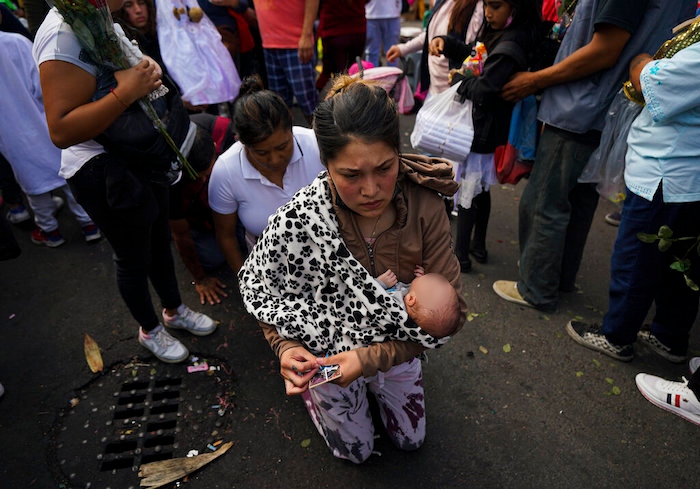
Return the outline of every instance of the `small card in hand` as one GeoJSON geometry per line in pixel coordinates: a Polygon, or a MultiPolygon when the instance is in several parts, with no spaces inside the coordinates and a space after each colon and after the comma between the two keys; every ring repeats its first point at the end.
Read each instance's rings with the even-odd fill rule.
{"type": "Polygon", "coordinates": [[[340,366],[336,364],[334,365],[324,366],[320,367],[319,371],[313,376],[309,383],[309,388],[314,388],[318,386],[326,383],[332,381],[341,377],[340,366]]]}

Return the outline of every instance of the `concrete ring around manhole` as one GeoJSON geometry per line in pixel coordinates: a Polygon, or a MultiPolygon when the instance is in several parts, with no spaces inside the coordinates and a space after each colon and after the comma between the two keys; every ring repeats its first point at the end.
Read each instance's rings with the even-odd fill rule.
{"type": "Polygon", "coordinates": [[[202,453],[214,450],[224,441],[231,439],[232,412],[234,405],[236,378],[228,365],[221,359],[210,356],[198,359],[193,355],[188,362],[181,364],[166,364],[156,360],[146,361],[135,359],[130,362],[114,364],[85,385],[75,390],[75,396],[67,406],[61,408],[52,432],[49,460],[55,465],[54,472],[64,483],[75,488],[100,488],[123,489],[139,487],[138,471],[142,464],[187,456],[192,449],[202,453]]]}

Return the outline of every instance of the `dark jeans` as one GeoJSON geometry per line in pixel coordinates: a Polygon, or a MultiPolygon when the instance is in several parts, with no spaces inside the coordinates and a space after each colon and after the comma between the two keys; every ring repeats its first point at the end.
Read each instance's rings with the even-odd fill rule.
{"type": "MultiPolygon", "coordinates": [[[[638,239],[637,233],[656,234],[663,224],[672,228],[674,237],[697,237],[700,233],[700,202],[686,203],[663,203],[661,185],[651,203],[628,190],[622,211],[622,216],[611,260],[611,270],[608,311],[603,320],[602,331],[611,342],[621,346],[633,343],[653,302],[657,306],[651,327],[651,332],[675,354],[684,355],[687,351],[690,330],[698,314],[699,294],[688,287],[682,274],[669,268],[675,257],[683,257],[689,246],[688,241],[674,243],[670,249],[664,252],[659,251],[657,243],[647,244],[638,239]]],[[[688,256],[691,261],[691,279],[700,284],[700,258],[694,249],[688,256]]]]}
{"type": "Polygon", "coordinates": [[[563,131],[545,127],[539,144],[535,163],[519,205],[520,277],[517,286],[520,293],[525,299],[539,309],[552,310],[558,305],[559,291],[573,290],[576,276],[580,265],[586,240],[599,199],[594,184],[579,184],[577,180],[597,145],[582,141],[574,135],[569,136],[563,131]]]}
{"type": "Polygon", "coordinates": [[[169,188],[164,184],[150,182],[145,176],[127,170],[128,183],[134,192],[133,203],[116,207],[110,203],[112,187],[120,182],[114,182],[112,170],[124,163],[109,154],[102,154],[89,161],[68,181],[76,199],[90,216],[113,248],[116,267],[116,278],[119,292],[134,318],[144,330],[149,331],[160,325],[160,315],[155,313],[148,285],[149,278],[164,308],[176,308],[182,303],[177,283],[171,251],[171,243],[168,219],[169,188]]]}

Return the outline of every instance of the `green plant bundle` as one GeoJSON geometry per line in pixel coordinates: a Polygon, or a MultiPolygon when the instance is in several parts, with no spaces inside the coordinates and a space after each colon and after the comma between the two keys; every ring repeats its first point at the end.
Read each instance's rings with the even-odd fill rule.
{"type": "Polygon", "coordinates": [[[683,274],[686,283],[693,291],[699,291],[700,289],[697,284],[693,281],[689,275],[691,268],[690,254],[694,252],[700,256],[700,236],[696,237],[686,237],[674,238],[672,229],[664,224],[660,228],[657,234],[642,233],[638,233],[637,236],[642,242],[652,244],[658,242],[658,247],[659,251],[664,252],[668,251],[674,243],[685,241],[692,241],[682,257],[674,256],[674,261],[670,264],[670,268],[683,274]]]}
{"type": "MultiPolygon", "coordinates": [[[[54,0],[53,4],[76,36],[82,47],[94,62],[114,70],[121,70],[130,68],[130,64],[123,50],[119,39],[114,29],[113,20],[106,0],[54,0]]],[[[147,97],[139,99],[139,104],[170,147],[191,179],[196,179],[198,175],[175,143],[147,97]]]]}

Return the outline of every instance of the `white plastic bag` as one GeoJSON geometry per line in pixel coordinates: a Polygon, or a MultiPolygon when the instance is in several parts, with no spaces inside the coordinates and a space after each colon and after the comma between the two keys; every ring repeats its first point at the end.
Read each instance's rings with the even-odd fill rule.
{"type": "Polygon", "coordinates": [[[190,18],[189,9],[200,9],[196,0],[158,0],[156,4],[157,32],[163,60],[169,73],[181,89],[183,99],[194,105],[204,105],[232,101],[237,96],[241,82],[230,54],[222,42],[220,34],[209,18],[203,12],[201,20],[195,21],[190,18]]]}
{"type": "Polygon", "coordinates": [[[607,112],[600,143],[597,149],[593,152],[578,181],[582,183],[597,183],[596,189],[601,196],[615,203],[621,203],[625,198],[626,190],[624,180],[625,157],[627,150],[627,136],[632,123],[642,110],[642,106],[628,99],[621,89],[615,96],[607,112]]]}
{"type": "Polygon", "coordinates": [[[442,92],[429,97],[418,113],[410,140],[413,147],[420,152],[433,156],[445,158],[462,163],[470,152],[474,134],[472,114],[472,102],[468,99],[462,103],[457,92],[459,83],[442,92]]]}

